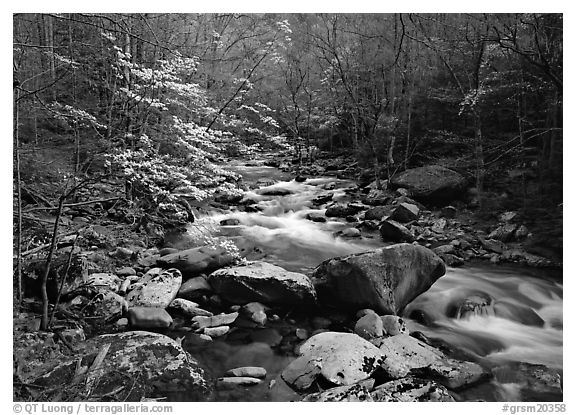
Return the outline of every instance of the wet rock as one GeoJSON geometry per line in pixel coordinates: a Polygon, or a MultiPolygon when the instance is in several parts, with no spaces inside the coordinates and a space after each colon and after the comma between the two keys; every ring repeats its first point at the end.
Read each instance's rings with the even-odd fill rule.
{"type": "Polygon", "coordinates": [[[427,367],[444,356],[441,352],[414,338],[405,334],[401,334],[395,336],[384,338],[380,340],[376,343],[385,358],[382,367],[389,376],[394,379],[405,377],[414,369],[427,367]]]}
{"type": "Polygon", "coordinates": [[[124,277],[136,275],[136,271],[131,267],[124,267],[116,270],[116,275],[120,277],[124,277]]]}
{"type": "Polygon", "coordinates": [[[374,401],[379,402],[454,402],[454,400],[445,387],[431,380],[427,380],[411,377],[407,377],[385,383],[375,388],[371,393],[374,401]]]}
{"type": "Polygon", "coordinates": [[[497,300],[493,306],[493,311],[495,316],[518,322],[524,325],[539,327],[543,327],[545,323],[543,319],[530,307],[510,301],[502,300],[497,300]]]}
{"type": "Polygon", "coordinates": [[[421,371],[449,389],[457,390],[478,382],[491,376],[486,370],[476,363],[447,358],[435,362],[421,371]]]}
{"type": "Polygon", "coordinates": [[[380,235],[384,241],[401,242],[413,242],[415,238],[412,232],[403,225],[395,221],[388,219],[381,223],[380,229],[380,235]]]}
{"type": "Polygon", "coordinates": [[[367,315],[372,314],[370,315],[378,316],[378,315],[374,310],[367,308],[359,310],[358,310],[355,315],[356,318],[359,319],[367,315]]]}
{"type": "Polygon", "coordinates": [[[377,206],[367,210],[364,215],[364,220],[369,221],[373,220],[380,221],[385,216],[389,216],[392,212],[394,207],[390,206],[377,206]]]}
{"type": "Polygon", "coordinates": [[[455,311],[449,311],[449,314],[458,319],[464,319],[475,315],[482,316],[494,315],[493,300],[488,294],[482,293],[473,295],[467,297],[454,307],[455,311]]]}
{"type": "Polygon", "coordinates": [[[212,287],[208,283],[204,276],[198,276],[183,282],[178,292],[177,297],[193,301],[201,299],[205,296],[212,293],[212,287]]]}
{"type": "Polygon", "coordinates": [[[358,229],[354,228],[347,228],[343,230],[342,230],[340,234],[342,237],[357,238],[361,236],[361,232],[358,229]]]}
{"type": "MultiPolygon", "coordinates": [[[[132,331],[124,333],[103,335],[94,337],[84,343],[77,353],[82,365],[88,369],[92,364],[99,351],[107,351],[100,367],[100,375],[92,390],[92,396],[103,396],[112,395],[121,401],[139,401],[145,398],[164,398],[171,393],[185,393],[190,400],[201,401],[208,399],[210,389],[204,373],[193,358],[175,341],[164,335],[141,331],[132,331]]],[[[77,372],[77,358],[58,366],[33,382],[35,385],[53,388],[61,386],[63,391],[62,399],[66,400],[67,389],[77,372]]]]}
{"type": "Polygon", "coordinates": [[[356,323],[354,328],[354,332],[364,339],[369,340],[373,338],[380,337],[383,335],[383,326],[381,318],[375,313],[368,313],[360,318],[356,323]]]}
{"type": "Polygon", "coordinates": [[[342,386],[329,389],[325,391],[308,395],[301,401],[306,402],[373,402],[373,401],[370,391],[374,385],[374,380],[369,380],[352,385],[342,386]]]}
{"type": "Polygon", "coordinates": [[[391,315],[385,315],[380,317],[383,324],[383,329],[386,334],[390,336],[394,336],[400,334],[409,334],[409,331],[406,325],[406,321],[399,316],[391,315]]]}
{"type": "Polygon", "coordinates": [[[235,205],[239,204],[243,197],[243,194],[231,193],[224,193],[216,196],[214,200],[215,200],[215,202],[227,205],[235,205]]]}
{"type": "Polygon", "coordinates": [[[168,308],[181,314],[189,317],[202,316],[211,316],[214,314],[209,311],[201,309],[197,303],[187,300],[180,298],[176,298],[169,304],[168,308]]]}
{"type": "Polygon", "coordinates": [[[272,328],[268,328],[264,329],[261,329],[253,331],[250,336],[252,341],[255,342],[264,343],[272,347],[278,346],[282,341],[283,337],[279,334],[277,330],[272,328]]]}
{"type": "Polygon", "coordinates": [[[362,203],[373,206],[381,206],[386,205],[391,202],[392,198],[390,194],[383,190],[371,189],[368,194],[361,199],[362,203]]]}
{"type": "Polygon", "coordinates": [[[248,317],[251,321],[261,326],[265,325],[267,321],[266,311],[268,308],[262,304],[257,302],[251,302],[241,307],[241,312],[244,316],[248,317]]]}
{"type": "Polygon", "coordinates": [[[306,219],[311,220],[309,221],[321,223],[326,222],[326,217],[322,214],[318,212],[311,212],[306,215],[306,219]]]}
{"type": "Polygon", "coordinates": [[[488,376],[488,372],[476,363],[456,360],[447,357],[440,351],[406,334],[401,334],[379,340],[379,347],[385,359],[381,366],[388,375],[394,379],[402,378],[411,373],[435,380],[450,389],[457,389],[474,383],[488,376]]]}
{"type": "Polygon", "coordinates": [[[337,385],[351,385],[366,379],[370,376],[383,361],[380,351],[373,345],[355,334],[331,332],[325,332],[316,335],[307,340],[299,349],[300,357],[291,362],[282,373],[282,379],[296,390],[307,390],[317,378],[321,377],[337,385]]]}
{"type": "Polygon", "coordinates": [[[394,210],[391,214],[390,219],[401,223],[405,223],[417,220],[420,213],[420,209],[416,205],[408,203],[400,203],[394,210]]]}
{"type": "Polygon", "coordinates": [[[441,259],[442,259],[447,266],[452,267],[458,267],[464,265],[464,261],[463,258],[461,258],[455,255],[451,254],[440,254],[441,259]]]}
{"type": "Polygon", "coordinates": [[[551,368],[544,365],[534,364],[522,362],[510,362],[503,365],[492,368],[492,373],[496,381],[502,384],[511,384],[518,388],[520,393],[519,399],[523,401],[562,401],[563,396],[562,377],[562,370],[551,368]]]}
{"type": "Polygon", "coordinates": [[[262,379],[266,377],[267,373],[266,369],[262,367],[250,366],[240,367],[228,370],[224,375],[231,377],[249,377],[262,379]]]}
{"type": "Polygon", "coordinates": [[[172,318],[164,308],[150,307],[133,307],[128,310],[127,316],[130,326],[135,329],[158,329],[169,328],[173,322],[172,318]]]}
{"type": "Polygon", "coordinates": [[[224,377],[217,380],[217,385],[220,387],[225,387],[246,386],[253,386],[262,383],[261,379],[250,377],[224,377]]]}
{"type": "Polygon", "coordinates": [[[489,251],[501,254],[506,250],[506,245],[500,241],[498,241],[494,239],[485,239],[480,237],[477,239],[479,239],[483,248],[489,251]]]}
{"type": "Polygon", "coordinates": [[[230,331],[230,327],[228,326],[220,326],[216,327],[207,327],[203,329],[203,334],[211,337],[212,338],[217,338],[222,336],[226,334],[230,331]]]}
{"type": "Polygon", "coordinates": [[[235,226],[240,225],[240,220],[236,218],[230,218],[222,220],[220,222],[221,227],[222,226],[235,226]]]}
{"type": "Polygon", "coordinates": [[[407,244],[397,244],[372,251],[329,259],[318,266],[313,272],[312,277],[321,301],[355,309],[368,307],[384,314],[397,314],[411,301],[426,290],[439,278],[445,273],[445,266],[439,257],[430,250],[422,246],[407,244]]]}
{"type": "Polygon", "coordinates": [[[134,251],[128,248],[122,247],[117,247],[115,250],[108,253],[109,256],[120,259],[130,259],[135,255],[134,251]]]}
{"type": "Polygon", "coordinates": [[[217,271],[209,275],[208,281],[215,291],[228,301],[238,304],[244,304],[255,301],[267,304],[311,304],[315,302],[316,294],[313,286],[309,278],[303,274],[288,271],[280,267],[264,262],[256,262],[252,264],[228,268],[217,271]]]}
{"type": "Polygon", "coordinates": [[[438,165],[431,165],[407,170],[394,176],[390,181],[390,186],[392,189],[399,188],[409,189],[411,197],[423,203],[432,203],[439,204],[446,203],[457,198],[461,197],[466,186],[466,179],[460,174],[454,171],[438,165]]]}
{"type": "Polygon", "coordinates": [[[307,329],[297,328],[295,332],[295,335],[298,340],[305,340],[309,338],[309,335],[307,329]]]}
{"type": "Polygon", "coordinates": [[[236,313],[222,314],[211,316],[196,316],[192,318],[192,327],[195,329],[201,329],[209,327],[215,327],[229,325],[233,323],[237,318],[239,314],[238,312],[234,312],[236,313]]]}
{"type": "Polygon", "coordinates": [[[337,217],[346,218],[344,217],[358,213],[362,208],[351,204],[345,205],[336,204],[338,205],[333,205],[327,208],[325,214],[326,217],[337,217]]]}
{"type": "Polygon", "coordinates": [[[306,181],[307,179],[308,178],[302,175],[298,175],[295,177],[295,181],[301,183],[306,181]]]}
{"type": "Polygon", "coordinates": [[[186,280],[198,276],[203,273],[208,273],[229,265],[233,263],[234,259],[232,255],[225,249],[221,247],[217,247],[203,246],[182,251],[161,257],[157,261],[158,266],[165,268],[175,268],[182,272],[183,279],[186,280]]]}
{"type": "Polygon", "coordinates": [[[490,239],[494,239],[503,242],[509,242],[513,240],[515,232],[517,228],[517,225],[508,223],[498,227],[489,234],[488,237],[490,239]]]}
{"type": "Polygon", "coordinates": [[[331,192],[329,193],[323,194],[316,197],[317,198],[312,199],[312,203],[317,206],[320,205],[322,205],[331,201],[334,195],[335,194],[331,192]]]}
{"type": "Polygon", "coordinates": [[[175,299],[182,282],[182,274],[176,269],[169,269],[159,272],[161,273],[150,272],[144,275],[139,285],[127,294],[126,299],[130,307],[135,307],[139,306],[148,307],[156,307],[165,308],[175,299]]]}

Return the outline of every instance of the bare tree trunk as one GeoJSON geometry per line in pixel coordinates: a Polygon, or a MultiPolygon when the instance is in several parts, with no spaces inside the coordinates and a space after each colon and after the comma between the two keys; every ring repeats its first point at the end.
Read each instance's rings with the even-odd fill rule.
{"type": "Polygon", "coordinates": [[[48,321],[49,317],[48,313],[49,307],[49,301],[47,291],[47,283],[51,265],[56,245],[60,217],[62,213],[65,197],[63,194],[59,200],[58,209],[54,225],[50,249],[46,262],[45,271],[42,278],[41,285],[41,290],[43,309],[40,330],[45,331],[48,329],[48,321]]]}
{"type": "Polygon", "coordinates": [[[19,142],[19,99],[20,91],[18,88],[13,92],[15,93],[14,100],[14,131],[13,129],[14,139],[15,165],[16,175],[17,207],[18,214],[17,235],[17,242],[16,240],[17,248],[17,281],[18,293],[17,291],[18,308],[20,308],[23,297],[22,278],[22,266],[21,262],[22,254],[22,208],[21,185],[20,155],[19,142]]]}
{"type": "Polygon", "coordinates": [[[485,169],[484,162],[483,145],[481,123],[481,119],[479,111],[476,108],[473,113],[474,117],[475,137],[475,145],[476,167],[476,185],[478,201],[479,205],[479,209],[482,210],[484,206],[483,199],[483,192],[484,170],[485,169]]]}

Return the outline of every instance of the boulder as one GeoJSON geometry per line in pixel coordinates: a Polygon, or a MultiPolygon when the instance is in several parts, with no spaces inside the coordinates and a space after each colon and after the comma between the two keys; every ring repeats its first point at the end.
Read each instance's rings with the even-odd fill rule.
{"type": "Polygon", "coordinates": [[[340,236],[344,237],[353,238],[357,238],[361,236],[361,231],[356,228],[347,228],[343,230],[342,230],[340,234],[340,236]]]}
{"type": "Polygon", "coordinates": [[[159,269],[153,269],[146,274],[134,289],[127,294],[125,298],[131,308],[139,306],[146,307],[156,307],[165,308],[175,299],[182,282],[182,276],[179,270],[173,268],[159,272],[151,272],[159,269]]]}
{"type": "Polygon", "coordinates": [[[135,329],[158,329],[169,328],[173,322],[172,318],[164,308],[152,307],[133,307],[128,310],[127,316],[130,326],[135,329]]]}
{"type": "Polygon", "coordinates": [[[208,283],[204,276],[198,276],[183,282],[178,292],[177,297],[192,301],[199,300],[204,296],[212,293],[212,287],[208,283]]]}
{"type": "Polygon", "coordinates": [[[311,212],[307,214],[306,215],[306,219],[311,220],[309,221],[321,223],[326,222],[326,217],[322,214],[318,212],[311,212]]]}
{"type": "Polygon", "coordinates": [[[390,381],[376,387],[371,393],[374,402],[454,402],[453,398],[445,387],[431,380],[427,380],[411,377],[390,381]]]}
{"type": "Polygon", "coordinates": [[[184,280],[196,277],[203,273],[208,273],[229,265],[233,263],[234,258],[226,249],[219,247],[204,246],[186,250],[160,257],[157,261],[157,265],[164,268],[176,268],[181,272],[184,280]]]}
{"type": "Polygon", "coordinates": [[[272,186],[264,187],[256,190],[256,193],[261,195],[264,196],[284,196],[292,194],[294,192],[290,189],[281,187],[274,185],[272,186]]]}
{"type": "Polygon", "coordinates": [[[393,177],[390,181],[390,186],[392,189],[399,188],[405,188],[409,190],[412,197],[417,200],[424,203],[444,204],[462,196],[466,185],[466,179],[461,174],[447,168],[437,165],[431,165],[407,170],[393,177]]]}
{"type": "Polygon", "coordinates": [[[359,212],[359,211],[363,209],[359,206],[351,204],[345,205],[338,204],[330,206],[326,209],[325,216],[328,217],[339,217],[344,218],[347,216],[353,215],[359,212]]]}
{"type": "Polygon", "coordinates": [[[284,370],[281,376],[284,381],[296,390],[307,390],[317,378],[321,377],[330,382],[337,385],[351,385],[366,379],[370,377],[383,361],[383,357],[378,348],[355,334],[332,332],[323,332],[312,337],[299,347],[300,357],[291,362],[284,370]]]}
{"type": "Polygon", "coordinates": [[[416,205],[408,203],[400,203],[394,210],[391,214],[390,219],[401,223],[405,223],[417,220],[420,213],[420,209],[416,205]]]}
{"type": "Polygon", "coordinates": [[[302,401],[305,402],[373,402],[373,400],[370,392],[375,381],[372,379],[352,385],[342,386],[329,389],[325,391],[311,394],[306,396],[302,401]]]}
{"type": "Polygon", "coordinates": [[[381,366],[389,377],[395,379],[402,378],[411,373],[427,378],[433,379],[450,389],[457,389],[467,386],[487,377],[489,373],[476,363],[458,360],[447,357],[440,351],[404,333],[394,336],[381,339],[377,344],[385,359],[381,366]]]}
{"type": "Polygon", "coordinates": [[[389,204],[392,199],[391,195],[387,192],[383,190],[371,189],[368,194],[361,199],[362,203],[373,206],[379,206],[389,204]]]}
{"type": "Polygon", "coordinates": [[[220,222],[221,227],[222,226],[235,226],[240,225],[240,220],[236,218],[230,218],[222,220],[220,222]]]}
{"type": "Polygon", "coordinates": [[[518,322],[524,325],[539,327],[544,327],[545,321],[533,309],[525,305],[516,302],[512,300],[497,300],[493,306],[493,311],[495,316],[518,322]]]}
{"type": "Polygon", "coordinates": [[[479,293],[478,294],[474,294],[467,297],[457,304],[451,306],[448,312],[450,316],[459,319],[464,319],[476,315],[483,316],[494,315],[493,300],[487,293],[479,293]]]}
{"type": "Polygon", "coordinates": [[[505,243],[513,240],[515,236],[515,232],[517,228],[517,224],[507,223],[500,226],[493,230],[488,236],[489,239],[494,239],[505,243]]]}
{"type": "Polygon", "coordinates": [[[313,272],[312,277],[320,300],[354,309],[371,308],[383,314],[397,314],[413,299],[430,288],[433,283],[445,273],[445,266],[441,259],[429,249],[421,246],[408,244],[397,244],[372,251],[329,259],[320,264],[313,272]]]}
{"type": "Polygon", "coordinates": [[[63,391],[62,400],[67,400],[66,394],[70,391],[71,395],[68,399],[74,398],[78,392],[68,388],[78,371],[77,364],[79,360],[89,376],[93,373],[87,369],[93,364],[95,357],[101,352],[104,357],[99,367],[98,381],[94,383],[91,393],[91,397],[112,397],[119,401],[137,402],[145,398],[164,398],[175,393],[193,401],[203,401],[208,399],[210,391],[204,372],[197,363],[177,342],[164,335],[141,331],[133,331],[124,333],[96,336],[84,343],[77,351],[76,358],[60,365],[34,381],[35,385],[53,388],[61,386],[63,391]]]}
{"type": "Polygon", "coordinates": [[[383,326],[382,319],[376,314],[368,313],[360,318],[356,323],[354,328],[354,332],[364,339],[369,340],[373,338],[379,337],[383,336],[383,326]]]}
{"type": "Polygon", "coordinates": [[[225,299],[236,304],[244,304],[255,301],[267,304],[311,304],[315,302],[316,294],[313,286],[309,278],[303,274],[288,271],[280,267],[264,262],[256,262],[247,265],[232,267],[213,272],[208,278],[209,283],[217,293],[225,299]]]}
{"type": "Polygon", "coordinates": [[[377,206],[367,210],[364,215],[364,219],[367,221],[374,220],[380,221],[385,216],[389,216],[392,212],[394,207],[390,206],[377,206]]]}
{"type": "Polygon", "coordinates": [[[412,232],[403,225],[393,220],[388,219],[383,222],[380,227],[380,235],[384,241],[401,242],[413,242],[415,238],[412,232]]]}

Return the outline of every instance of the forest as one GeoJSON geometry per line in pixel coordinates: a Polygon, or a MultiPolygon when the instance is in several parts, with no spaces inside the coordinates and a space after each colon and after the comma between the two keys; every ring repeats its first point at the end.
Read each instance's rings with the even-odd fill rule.
{"type": "Polygon", "coordinates": [[[563,15],[538,13],[478,14],[334,14],[17,13],[13,15],[13,400],[18,401],[479,401],[562,401],[563,99],[563,15]]]}

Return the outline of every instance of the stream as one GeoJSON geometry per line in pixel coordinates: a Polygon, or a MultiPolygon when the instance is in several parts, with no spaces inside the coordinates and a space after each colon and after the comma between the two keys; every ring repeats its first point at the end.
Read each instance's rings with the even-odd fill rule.
{"type": "MultiPolygon", "coordinates": [[[[524,381],[515,374],[514,362],[524,362],[562,369],[563,355],[563,287],[561,273],[518,267],[480,263],[449,269],[432,287],[409,304],[402,313],[411,332],[418,331],[430,339],[455,348],[468,357],[496,370],[494,380],[461,392],[462,400],[511,401],[520,400],[519,389],[524,381]],[[471,296],[490,299],[485,306],[463,313],[455,306],[471,296]]],[[[328,258],[371,250],[386,245],[376,233],[362,232],[362,238],[349,238],[334,236],[337,232],[355,225],[338,218],[328,218],[323,224],[306,219],[307,215],[322,214],[326,211],[313,206],[312,199],[334,192],[333,201],[351,202],[344,189],[354,186],[354,182],[328,177],[309,179],[302,183],[288,180],[287,174],[273,168],[255,164],[248,167],[238,163],[232,167],[253,187],[258,179],[281,180],[273,185],[247,191],[244,198],[257,202],[258,212],[212,212],[196,221],[219,224],[224,219],[238,219],[239,225],[219,227],[220,236],[241,238],[244,243],[258,247],[259,257],[247,259],[261,259],[292,271],[309,274],[313,268],[328,258]],[[280,195],[262,195],[268,191],[280,195]]],[[[208,346],[187,348],[214,377],[221,377],[226,370],[240,366],[262,366],[269,372],[266,381],[254,387],[217,391],[216,401],[279,401],[295,399],[295,394],[284,388],[269,388],[270,381],[279,379],[279,375],[294,357],[270,346],[270,340],[261,341],[248,329],[241,329],[222,340],[218,339],[208,346]]],[[[523,395],[523,400],[560,400],[561,396],[523,395]]],[[[311,330],[304,319],[293,318],[292,324],[311,330]]],[[[278,321],[276,329],[280,334],[286,328],[278,321]]]]}

